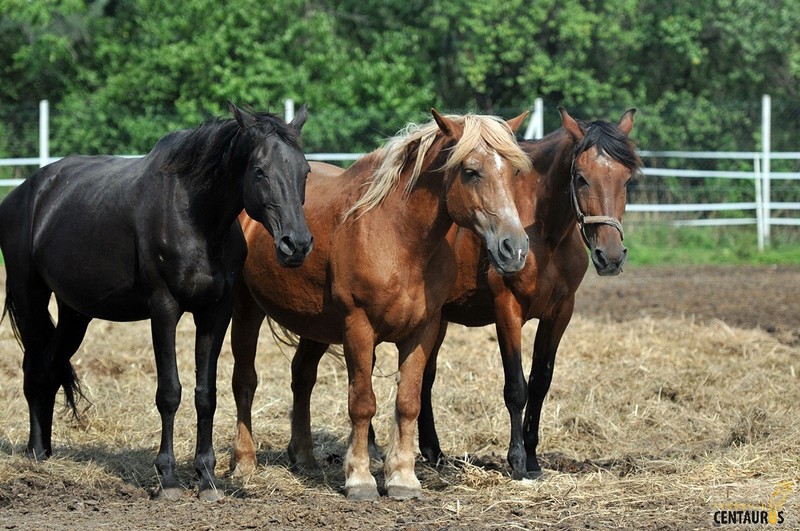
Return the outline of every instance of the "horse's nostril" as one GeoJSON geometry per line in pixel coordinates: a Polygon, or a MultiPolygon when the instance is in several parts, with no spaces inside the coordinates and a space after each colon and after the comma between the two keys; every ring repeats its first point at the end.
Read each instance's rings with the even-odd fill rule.
{"type": "Polygon", "coordinates": [[[279,247],[282,252],[287,255],[293,255],[296,250],[296,245],[293,239],[289,236],[283,236],[279,242],[279,247]]]}
{"type": "Polygon", "coordinates": [[[506,238],[502,240],[500,248],[503,255],[507,257],[512,257],[516,254],[514,245],[510,238],[506,238]]]}
{"type": "Polygon", "coordinates": [[[595,249],[593,253],[594,263],[601,267],[607,267],[608,263],[605,252],[600,249],[595,249]]]}

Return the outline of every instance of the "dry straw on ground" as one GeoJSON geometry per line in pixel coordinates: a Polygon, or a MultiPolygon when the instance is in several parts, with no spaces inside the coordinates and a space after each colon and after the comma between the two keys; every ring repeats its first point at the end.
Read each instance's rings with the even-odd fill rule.
{"type": "MultiPolygon", "coordinates": [[[[229,498],[210,509],[186,494],[184,502],[172,507],[147,499],[157,480],[152,465],[159,439],[160,421],[154,404],[155,376],[147,323],[124,324],[93,322],[87,339],[73,360],[90,402],[79,424],[62,411],[55,420],[53,459],[35,464],[22,455],[27,438],[27,412],[22,392],[21,356],[6,322],[0,328],[0,449],[0,516],[11,525],[61,528],[113,526],[118,528],[193,527],[204,521],[216,529],[317,527],[518,528],[561,527],[660,529],[712,527],[715,507],[727,501],[764,504],[781,480],[795,482],[785,507],[786,528],[798,527],[800,463],[798,459],[800,349],[757,329],[732,328],[721,321],[700,322],[688,317],[642,317],[619,323],[576,315],[562,343],[553,384],[543,412],[540,450],[546,473],[544,480],[516,482],[508,478],[505,461],[509,422],[502,398],[502,370],[492,327],[472,329],[452,326],[440,356],[434,403],[442,446],[451,459],[438,471],[420,463],[418,469],[428,500],[354,505],[343,500],[341,462],[349,429],[346,402],[346,371],[340,359],[326,356],[321,366],[312,411],[316,450],[322,470],[311,474],[291,472],[285,450],[289,435],[289,348],[279,349],[264,328],[257,361],[260,383],[254,409],[254,429],[259,447],[259,468],[247,478],[226,476],[235,416],[230,387],[232,359],[228,342],[221,357],[215,443],[219,462],[217,472],[229,498]],[[23,510],[36,499],[45,509],[23,510]]],[[[192,322],[187,316],[179,329],[179,364],[184,390],[176,426],[176,451],[182,479],[190,489],[195,483],[191,462],[194,445],[192,322]]],[[[390,432],[395,385],[396,353],[386,345],[379,348],[375,384],[379,407],[375,422],[379,444],[385,446],[390,432]]],[[[532,345],[534,325],[525,327],[524,345],[532,345]]]]}

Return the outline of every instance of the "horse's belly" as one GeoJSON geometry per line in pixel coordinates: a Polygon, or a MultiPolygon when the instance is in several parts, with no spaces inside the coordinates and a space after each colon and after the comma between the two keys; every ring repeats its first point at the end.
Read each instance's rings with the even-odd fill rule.
{"type": "Polygon", "coordinates": [[[89,248],[69,254],[54,252],[34,252],[34,259],[39,272],[56,297],[83,314],[98,318],[117,321],[128,321],[145,319],[148,315],[147,297],[136,284],[135,258],[132,253],[109,250],[99,256],[93,256],[89,248]]]}
{"type": "Polygon", "coordinates": [[[75,310],[90,317],[113,321],[135,321],[149,318],[148,299],[130,283],[119,284],[114,286],[109,286],[103,283],[96,284],[90,281],[75,283],[63,280],[56,280],[51,277],[48,283],[56,297],[75,310]]]}

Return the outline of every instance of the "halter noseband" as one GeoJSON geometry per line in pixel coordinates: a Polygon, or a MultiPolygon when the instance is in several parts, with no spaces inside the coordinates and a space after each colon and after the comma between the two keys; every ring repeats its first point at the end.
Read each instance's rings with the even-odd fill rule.
{"type": "Polygon", "coordinates": [[[574,166],[577,155],[573,157],[570,169],[570,189],[572,204],[580,229],[580,233],[586,246],[590,247],[589,241],[585,231],[585,225],[600,224],[610,225],[618,230],[621,240],[624,240],[624,234],[622,225],[620,221],[613,217],[607,216],[586,216],[582,211],[579,204],[575,182],[576,180],[576,175],[574,171],[574,166]]]}

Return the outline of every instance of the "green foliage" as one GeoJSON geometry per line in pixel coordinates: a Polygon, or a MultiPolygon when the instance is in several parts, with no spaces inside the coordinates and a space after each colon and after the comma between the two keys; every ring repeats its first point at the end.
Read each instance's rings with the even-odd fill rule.
{"type": "MultiPolygon", "coordinates": [[[[538,96],[546,100],[546,130],[559,126],[555,105],[565,105],[576,117],[612,118],[628,107],[639,107],[635,135],[640,146],[650,149],[751,150],[758,146],[759,95],[770,92],[779,111],[800,95],[800,11],[792,0],[715,0],[711,2],[552,0],[289,0],[219,2],[212,0],[0,0],[0,117],[4,124],[0,155],[32,155],[35,141],[27,132],[30,116],[9,109],[33,109],[42,97],[51,100],[53,153],[144,153],[167,131],[196,125],[208,117],[227,114],[226,99],[281,113],[284,98],[309,103],[311,116],[303,135],[309,151],[369,151],[408,121],[427,120],[430,106],[449,111],[471,110],[516,115],[538,96]]],[[[792,125],[772,132],[774,149],[795,150],[799,121],[794,110],[792,125]]]]}

